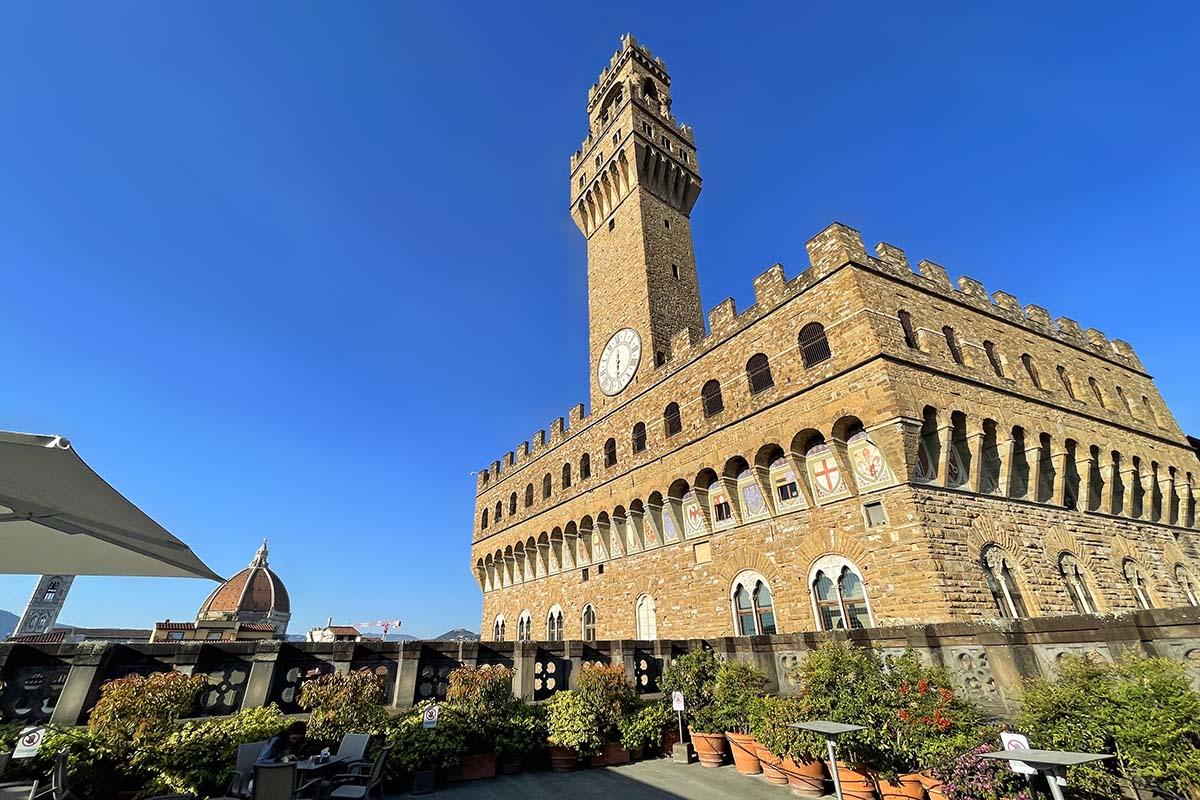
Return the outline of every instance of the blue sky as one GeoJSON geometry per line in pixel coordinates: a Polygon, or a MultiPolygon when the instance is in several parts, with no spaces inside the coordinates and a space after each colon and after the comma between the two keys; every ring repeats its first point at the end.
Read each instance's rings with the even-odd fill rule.
{"type": "MultiPolygon", "coordinates": [[[[474,486],[471,475],[588,396],[585,243],[568,216],[568,158],[585,135],[585,93],[628,29],[669,64],[676,117],[694,126],[706,186],[692,217],[705,308],[733,295],[742,309],[753,302],[752,278],[778,260],[793,276],[805,266],[804,241],[835,219],[926,259],[1133,343],[1186,431],[1200,432],[1194,340],[1182,323],[1200,283],[1194,264],[1200,195],[1200,109],[1194,89],[1200,13],[1182,3],[1138,13],[1118,4],[608,4],[224,3],[7,3],[0,12],[0,276],[4,277],[6,361],[0,428],[67,435],[94,468],[225,575],[244,567],[264,535],[294,601],[293,633],[319,622],[401,618],[416,636],[479,623],[480,593],[468,569],[474,486]]],[[[148,626],[158,618],[188,619],[212,586],[197,580],[80,578],[62,619],[73,624],[148,626]]],[[[20,611],[34,579],[0,576],[0,608],[20,611]]]]}

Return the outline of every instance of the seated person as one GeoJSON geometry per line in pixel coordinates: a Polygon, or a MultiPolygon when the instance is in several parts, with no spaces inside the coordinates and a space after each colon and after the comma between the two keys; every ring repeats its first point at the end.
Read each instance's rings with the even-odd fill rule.
{"type": "Polygon", "coordinates": [[[308,755],[308,745],[306,741],[306,724],[302,721],[294,721],[284,731],[268,740],[257,759],[255,764],[270,764],[285,763],[302,759],[308,755]]]}

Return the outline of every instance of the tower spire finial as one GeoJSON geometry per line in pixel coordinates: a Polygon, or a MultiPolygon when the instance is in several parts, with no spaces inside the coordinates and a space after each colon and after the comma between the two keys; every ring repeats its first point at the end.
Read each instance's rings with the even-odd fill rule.
{"type": "Polygon", "coordinates": [[[259,567],[265,568],[269,565],[267,561],[268,555],[268,549],[267,547],[268,541],[265,537],[262,544],[256,553],[254,558],[249,566],[252,568],[259,567]]]}

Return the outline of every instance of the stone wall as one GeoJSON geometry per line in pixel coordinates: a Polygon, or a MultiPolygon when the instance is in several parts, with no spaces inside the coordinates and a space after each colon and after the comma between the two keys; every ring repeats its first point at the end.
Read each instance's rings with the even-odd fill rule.
{"type": "Polygon", "coordinates": [[[300,711],[296,701],[303,680],[325,673],[367,669],[382,677],[389,706],[400,710],[428,698],[444,698],[449,672],[458,665],[503,664],[515,668],[514,694],[529,700],[541,700],[572,685],[572,676],[584,662],[620,663],[642,695],[656,695],[662,669],[675,657],[696,648],[710,647],[721,656],[752,662],[769,674],[768,690],[787,694],[798,690],[789,673],[821,640],[846,639],[886,654],[913,648],[925,662],[945,666],[966,695],[993,713],[1004,716],[1017,710],[1025,679],[1053,674],[1057,660],[1067,653],[1084,654],[1111,660],[1126,652],[1183,661],[1200,689],[1200,608],[1141,611],[1111,616],[1070,616],[980,624],[948,624],[878,628],[860,631],[709,639],[473,643],[411,641],[395,643],[167,643],[150,645],[72,644],[46,646],[0,643],[0,721],[83,724],[103,682],[133,673],[145,674],[174,670],[211,678],[197,705],[196,716],[220,716],[240,709],[275,703],[288,713],[300,711]]]}

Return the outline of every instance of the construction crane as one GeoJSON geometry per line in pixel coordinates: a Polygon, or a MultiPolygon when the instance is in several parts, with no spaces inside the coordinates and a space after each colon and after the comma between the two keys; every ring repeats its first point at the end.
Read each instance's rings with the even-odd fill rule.
{"type": "Polygon", "coordinates": [[[383,636],[385,639],[389,629],[393,627],[398,628],[402,625],[400,620],[382,620],[378,621],[349,623],[350,626],[357,628],[373,628],[377,627],[382,628],[383,636]]]}

